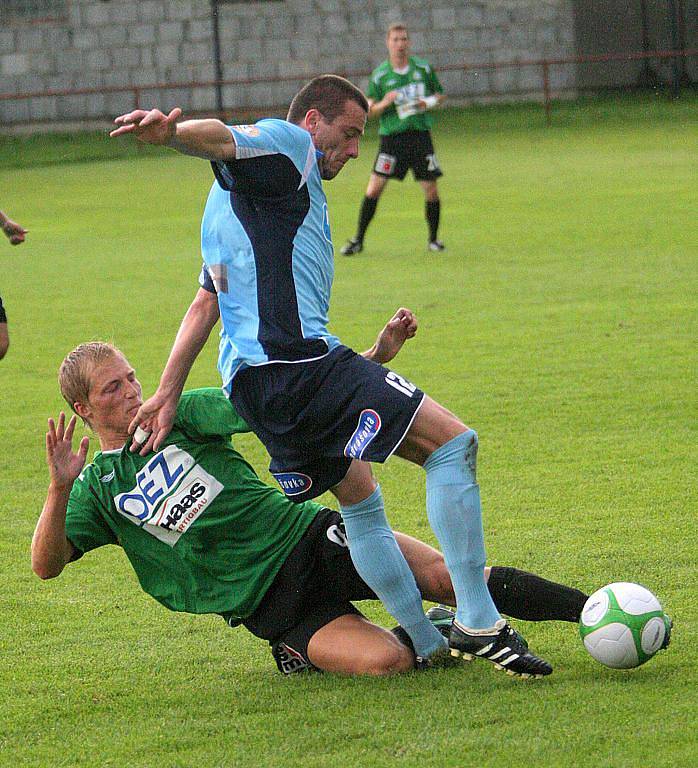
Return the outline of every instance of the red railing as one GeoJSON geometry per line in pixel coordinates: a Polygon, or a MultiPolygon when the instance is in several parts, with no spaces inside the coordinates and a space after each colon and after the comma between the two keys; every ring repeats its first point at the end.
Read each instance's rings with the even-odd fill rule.
{"type": "MultiPolygon", "coordinates": [[[[550,74],[551,68],[576,64],[622,62],[644,60],[684,59],[698,55],[698,49],[684,49],[610,54],[538,59],[516,59],[498,62],[481,62],[439,66],[438,72],[456,71],[473,72],[484,70],[520,69],[535,67],[541,67],[541,87],[538,91],[531,89],[515,92],[510,91],[500,92],[489,91],[478,95],[496,95],[504,97],[508,95],[532,95],[537,92],[542,94],[547,123],[551,124],[551,109],[553,97],[565,91],[575,91],[580,88],[576,85],[552,88],[550,74]]],[[[0,102],[15,100],[20,101],[38,98],[48,98],[120,93],[133,93],[132,105],[134,109],[140,108],[142,93],[161,90],[212,88],[240,85],[252,85],[289,82],[305,82],[310,76],[303,74],[261,78],[240,78],[172,83],[156,83],[145,85],[107,86],[93,88],[61,89],[19,93],[0,93],[0,102]]],[[[262,114],[270,108],[248,106],[234,108],[237,114],[262,114]]],[[[371,71],[342,71],[343,75],[351,79],[368,76],[371,71]]],[[[66,116],[54,119],[67,120],[66,116]]],[[[209,109],[208,115],[216,111],[209,109]]],[[[97,119],[96,115],[87,119],[97,119]]],[[[22,124],[18,122],[7,125],[22,124]]]]}

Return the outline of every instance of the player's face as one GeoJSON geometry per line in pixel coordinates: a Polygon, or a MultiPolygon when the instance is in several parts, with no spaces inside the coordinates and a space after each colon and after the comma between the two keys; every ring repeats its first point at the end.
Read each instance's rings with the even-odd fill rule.
{"type": "Polygon", "coordinates": [[[410,43],[408,33],[404,30],[392,30],[387,37],[387,46],[390,57],[394,59],[403,59],[408,55],[410,43]]]}
{"type": "Polygon", "coordinates": [[[121,354],[115,354],[93,370],[90,377],[90,389],[88,397],[89,419],[93,429],[98,434],[105,432],[127,436],[128,426],[142,403],[142,389],[133,369],[121,354]]]}
{"type": "Polygon", "coordinates": [[[343,111],[329,124],[321,114],[313,136],[313,142],[316,148],[322,152],[323,156],[318,159],[318,165],[322,179],[327,180],[333,179],[341,170],[349,159],[357,158],[359,154],[359,138],[363,134],[367,115],[360,105],[351,100],[347,100],[343,111]]]}

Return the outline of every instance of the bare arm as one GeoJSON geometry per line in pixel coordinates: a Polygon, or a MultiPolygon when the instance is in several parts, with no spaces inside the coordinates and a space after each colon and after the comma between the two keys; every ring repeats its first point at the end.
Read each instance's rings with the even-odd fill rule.
{"type": "Polygon", "coordinates": [[[147,110],[136,110],[118,117],[113,121],[118,127],[109,133],[112,138],[130,133],[141,141],[152,144],[172,147],[181,153],[206,159],[228,161],[236,158],[236,145],[230,130],[218,119],[205,119],[176,122],[182,115],[181,108],[176,108],[166,115],[158,109],[147,110]]]}
{"type": "Polygon", "coordinates": [[[57,426],[53,419],[49,419],[46,437],[46,453],[50,474],[50,482],[46,500],[32,539],[31,552],[32,571],[42,579],[49,579],[58,576],[76,552],[65,534],[66,512],[71,489],[75,480],[79,475],[85,463],[90,438],[84,437],[81,442],[77,453],[72,452],[72,438],[77,417],[73,416],[65,428],[65,414],[61,411],[57,426]]]}
{"type": "Polygon", "coordinates": [[[212,330],[219,318],[219,309],[216,295],[200,287],[182,321],[164,370],[156,393],[141,406],[129,427],[129,431],[133,434],[138,426],[150,435],[142,442],[134,438],[130,450],[139,452],[144,456],[152,450],[158,450],[172,428],[178,402],[188,375],[194,362],[208,339],[212,330]]]}
{"type": "Polygon", "coordinates": [[[384,364],[392,360],[398,353],[407,339],[413,338],[417,331],[418,325],[416,317],[410,309],[400,308],[380,332],[373,346],[361,354],[366,358],[380,364],[384,364]]]}
{"type": "Polygon", "coordinates": [[[368,99],[369,109],[368,117],[373,118],[380,117],[384,111],[392,105],[397,97],[398,92],[394,90],[389,92],[379,101],[372,99],[368,99]]]}

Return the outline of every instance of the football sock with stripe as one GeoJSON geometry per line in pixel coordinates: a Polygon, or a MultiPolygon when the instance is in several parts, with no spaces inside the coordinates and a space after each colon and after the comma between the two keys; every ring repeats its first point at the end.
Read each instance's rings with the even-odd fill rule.
{"type": "Polygon", "coordinates": [[[435,450],[425,462],[428,519],[441,547],[453,585],[457,603],[456,621],[463,627],[478,629],[492,628],[500,618],[484,579],[485,553],[479,487],[476,481],[477,435],[473,430],[468,430],[435,450]]]}
{"type": "Polygon", "coordinates": [[[440,218],[440,200],[438,199],[434,201],[427,201],[425,205],[425,215],[429,230],[429,242],[433,242],[437,240],[437,236],[440,218]]]}
{"type": "Polygon", "coordinates": [[[539,576],[513,567],[492,566],[487,584],[494,602],[500,612],[514,618],[533,621],[554,620],[578,622],[584,605],[588,597],[584,592],[568,586],[550,581],[539,576]]]}
{"type": "Polygon", "coordinates": [[[357,232],[354,239],[362,244],[365,233],[375,213],[378,202],[378,198],[374,198],[364,197],[361,205],[357,232]]]}
{"type": "Polygon", "coordinates": [[[444,647],[446,641],[424,615],[421,596],[413,575],[400,549],[386,518],[380,486],[371,495],[360,503],[341,507],[351,557],[358,574],[375,593],[389,612],[409,634],[417,654],[425,657],[444,647]]]}

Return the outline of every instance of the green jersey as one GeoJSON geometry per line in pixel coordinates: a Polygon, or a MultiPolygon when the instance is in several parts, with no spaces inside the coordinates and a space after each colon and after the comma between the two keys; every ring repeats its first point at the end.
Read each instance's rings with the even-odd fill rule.
{"type": "Polygon", "coordinates": [[[231,446],[231,435],[250,430],[220,389],[209,388],[184,392],[178,406],[174,425],[162,449],[145,457],[129,451],[129,443],[119,450],[98,452],[73,485],[66,514],[66,534],[79,555],[105,544],[119,544],[124,550],[144,590],[169,609],[194,613],[229,613],[242,618],[254,611],[291,551],[321,508],[312,502],[296,504],[260,481],[252,468],[231,446]]]}
{"type": "Polygon", "coordinates": [[[439,93],[443,93],[443,89],[435,73],[424,59],[409,56],[407,72],[403,74],[396,73],[387,59],[374,70],[370,77],[367,94],[369,98],[377,102],[383,99],[386,94],[394,90],[398,90],[398,97],[380,116],[379,135],[391,135],[411,130],[426,131],[431,128],[433,121],[432,115],[427,111],[416,111],[415,101],[439,93]]]}

